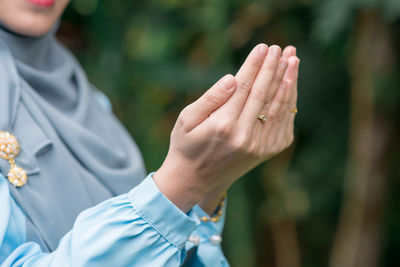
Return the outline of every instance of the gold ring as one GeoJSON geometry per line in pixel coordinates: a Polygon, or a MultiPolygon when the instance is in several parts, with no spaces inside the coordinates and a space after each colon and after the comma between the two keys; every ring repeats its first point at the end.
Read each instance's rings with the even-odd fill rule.
{"type": "Polygon", "coordinates": [[[293,108],[295,109],[290,110],[290,114],[291,113],[295,114],[298,113],[298,109],[297,108],[293,108]]]}
{"type": "Polygon", "coordinates": [[[257,119],[261,121],[262,123],[266,123],[265,122],[267,118],[267,116],[263,114],[261,114],[257,116],[257,119]]]}

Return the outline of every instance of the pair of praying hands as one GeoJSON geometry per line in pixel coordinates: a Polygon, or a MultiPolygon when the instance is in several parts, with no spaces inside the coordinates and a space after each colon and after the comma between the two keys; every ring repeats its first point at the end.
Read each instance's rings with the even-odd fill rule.
{"type": "Polygon", "coordinates": [[[270,47],[264,44],[259,44],[253,49],[236,75],[227,75],[222,78],[197,100],[182,110],[172,131],[168,155],[159,170],[153,176],[154,180],[160,191],[182,210],[186,212],[194,205],[198,203],[205,203],[203,208],[213,211],[214,205],[208,203],[217,203],[221,195],[239,178],[259,164],[269,159],[284,150],[293,142],[294,120],[296,111],[298,70],[299,60],[296,56],[296,49],[291,46],[285,48],[282,52],[280,47],[274,45],[270,47]]]}

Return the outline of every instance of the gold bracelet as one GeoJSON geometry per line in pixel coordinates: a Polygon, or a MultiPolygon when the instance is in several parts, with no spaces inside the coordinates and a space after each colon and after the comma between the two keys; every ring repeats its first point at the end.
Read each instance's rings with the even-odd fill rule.
{"type": "Polygon", "coordinates": [[[225,199],[227,194],[225,192],[224,194],[221,201],[220,202],[217,209],[216,215],[208,217],[206,216],[202,216],[204,217],[198,218],[203,222],[207,222],[211,221],[211,222],[215,223],[219,221],[223,213],[223,208],[225,204],[225,199]]]}

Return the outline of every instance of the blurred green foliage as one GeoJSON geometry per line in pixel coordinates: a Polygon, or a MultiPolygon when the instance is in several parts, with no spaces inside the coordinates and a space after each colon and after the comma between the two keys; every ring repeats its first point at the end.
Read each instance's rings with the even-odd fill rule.
{"type": "MultiPolygon", "coordinates": [[[[271,222],[282,217],[295,223],[302,266],[327,266],[331,248],[336,232],[342,201],[344,180],[349,148],[349,130],[351,105],[349,62],[353,53],[352,42],[357,24],[357,14],[363,10],[375,10],[388,26],[394,46],[391,66],[377,78],[376,106],[395,122],[399,122],[399,84],[400,4],[399,0],[337,0],[327,1],[305,0],[270,0],[266,1],[248,0],[219,1],[215,0],[145,0],[127,1],[105,0],[74,0],[68,8],[61,25],[60,38],[77,55],[87,72],[90,81],[110,97],[116,114],[126,126],[140,146],[149,171],[157,170],[167,153],[170,132],[180,110],[199,96],[225,73],[235,73],[252,47],[258,43],[296,46],[301,63],[298,106],[299,110],[296,120],[296,142],[286,156],[287,171],[281,179],[272,179],[268,163],[254,170],[232,187],[229,193],[229,205],[224,238],[224,251],[232,266],[278,266],[274,254],[277,247],[271,222]]],[[[399,157],[399,144],[394,135],[389,164],[388,186],[382,230],[382,249],[379,260],[381,266],[394,266],[400,263],[400,198],[396,192],[400,186],[400,174],[396,164],[399,157]]],[[[398,130],[397,124],[393,122],[393,128],[398,130]]]]}

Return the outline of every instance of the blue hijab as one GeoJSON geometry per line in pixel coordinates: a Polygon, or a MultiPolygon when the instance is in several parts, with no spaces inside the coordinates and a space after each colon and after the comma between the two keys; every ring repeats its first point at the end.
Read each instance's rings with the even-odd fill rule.
{"type": "MultiPolygon", "coordinates": [[[[88,81],[78,62],[55,38],[56,27],[43,36],[33,38],[19,35],[9,30],[0,23],[0,131],[8,131],[18,138],[21,150],[16,159],[16,164],[28,172],[28,183],[18,189],[10,184],[10,192],[27,217],[27,241],[38,242],[44,251],[55,250],[61,237],[72,228],[74,220],[81,211],[113,196],[127,192],[144,178],[145,170],[139,150],[128,133],[115,117],[100,104],[95,96],[97,91],[88,81]]],[[[0,158],[0,171],[5,177],[10,167],[7,161],[0,158]]]]}

